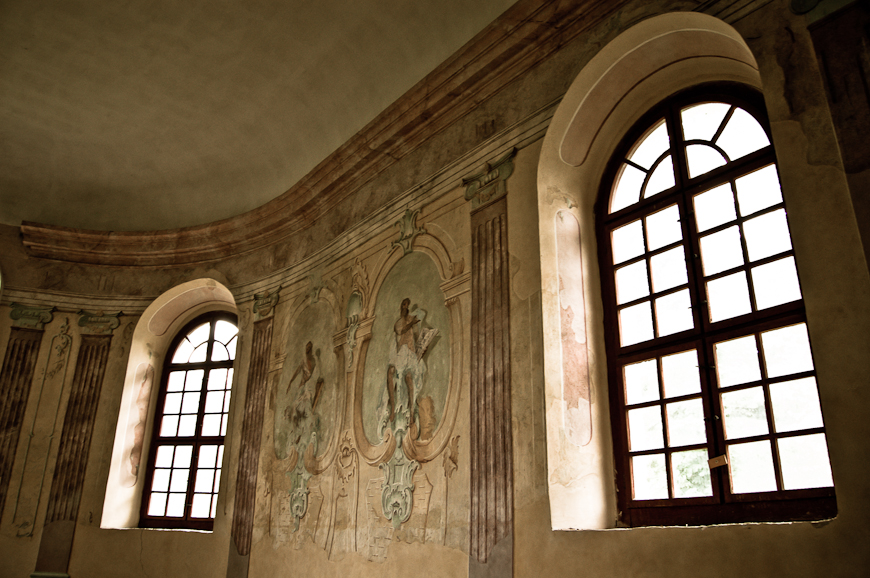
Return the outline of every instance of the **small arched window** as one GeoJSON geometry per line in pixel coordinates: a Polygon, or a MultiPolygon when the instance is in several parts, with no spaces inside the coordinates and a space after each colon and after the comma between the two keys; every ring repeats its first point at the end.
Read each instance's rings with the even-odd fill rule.
{"type": "Polygon", "coordinates": [[[238,340],[235,316],[224,313],[211,313],[197,318],[182,329],[173,341],[166,358],[158,397],[140,518],[140,527],[179,528],[211,530],[216,512],[222,461],[230,402],[234,360],[238,340]]]}
{"type": "Polygon", "coordinates": [[[836,514],[832,477],[801,290],[775,156],[761,99],[754,93],[736,88],[692,91],[671,98],[642,118],[627,136],[610,165],[602,186],[598,215],[613,430],[621,516],[628,525],[697,524],[827,518],[836,514]]]}

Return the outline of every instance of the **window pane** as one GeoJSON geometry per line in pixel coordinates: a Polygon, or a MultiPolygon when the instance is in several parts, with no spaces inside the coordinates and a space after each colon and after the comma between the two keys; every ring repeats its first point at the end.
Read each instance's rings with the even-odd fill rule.
{"type": "Polygon", "coordinates": [[[190,467],[193,446],[184,445],[186,446],[176,446],[175,456],[173,463],[173,468],[186,468],[190,467]]]}
{"type": "Polygon", "coordinates": [[[229,410],[231,395],[231,390],[230,392],[229,390],[225,392],[224,401],[223,412],[228,412],[229,410]]]}
{"type": "Polygon", "coordinates": [[[229,360],[229,356],[228,352],[226,348],[223,344],[215,342],[212,347],[211,361],[225,361],[229,360]]]}
{"type": "Polygon", "coordinates": [[[685,252],[683,247],[677,247],[663,253],[653,256],[650,261],[653,290],[659,292],[688,283],[685,259],[685,252]]]}
{"type": "Polygon", "coordinates": [[[625,393],[627,405],[636,404],[659,399],[658,380],[658,372],[656,360],[653,359],[624,366],[625,393]]]}
{"type": "Polygon", "coordinates": [[[690,296],[688,289],[687,289],[656,299],[656,314],[658,337],[669,335],[693,328],[694,324],[692,313],[690,296]]]}
{"type": "Polygon", "coordinates": [[[650,302],[646,302],[628,307],[619,311],[619,318],[621,345],[624,347],[648,340],[653,338],[653,330],[651,308],[650,302]]]}
{"type": "Polygon", "coordinates": [[[204,370],[192,370],[187,372],[187,375],[185,385],[185,391],[200,391],[202,387],[202,383],[204,374],[204,370]]]}
{"type": "Polygon", "coordinates": [[[165,400],[163,412],[165,414],[179,414],[181,409],[182,393],[167,393],[165,400]]]}
{"type": "Polygon", "coordinates": [[[802,297],[793,256],[753,268],[751,272],[757,308],[759,310],[794,301],[800,300],[802,297]]]}
{"type": "Polygon", "coordinates": [[[644,243],[642,225],[640,219],[613,231],[611,236],[612,240],[613,256],[614,264],[618,264],[643,254],[644,252],[644,243]]]}
{"type": "Polygon", "coordinates": [[[728,450],[729,469],[731,477],[731,490],[733,494],[775,491],[777,488],[769,440],[755,442],[729,445],[728,450]]]}
{"type": "Polygon", "coordinates": [[[150,496],[148,511],[148,516],[164,516],[166,508],[167,494],[165,493],[152,493],[150,496]]]}
{"type": "Polygon", "coordinates": [[[743,230],[747,245],[747,250],[750,261],[754,261],[788,251],[792,248],[789,229],[784,209],[780,209],[746,221],[743,225],[743,230]]]}
{"type": "Polygon", "coordinates": [[[643,197],[647,198],[673,187],[675,183],[673,165],[671,157],[667,155],[656,167],[653,171],[647,183],[643,197]]]}
{"type": "Polygon", "coordinates": [[[677,452],[671,455],[672,469],[672,476],[674,488],[674,497],[679,498],[701,497],[713,495],[707,456],[707,451],[702,449],[683,452],[677,452]]]}
{"type": "Polygon", "coordinates": [[[646,261],[644,260],[616,270],[616,279],[617,303],[620,304],[632,301],[649,295],[649,287],[646,261]]]}
{"type": "Polygon", "coordinates": [[[814,428],[824,427],[815,377],[809,377],[799,380],[776,383],[770,385],[770,392],[775,428],[777,432],[786,432],[814,428]]]}
{"type": "Polygon", "coordinates": [[[644,136],[639,139],[639,143],[628,158],[633,162],[646,169],[649,169],[658,157],[670,147],[670,143],[666,124],[663,118],[651,128],[644,136]]]}
{"type": "Polygon", "coordinates": [[[206,399],[205,407],[204,409],[205,413],[217,413],[223,411],[224,399],[224,390],[212,391],[207,394],[206,399]]]}
{"type": "Polygon", "coordinates": [[[199,392],[188,392],[183,395],[183,400],[181,408],[183,414],[194,414],[198,412],[200,396],[199,392]]]}
{"type": "Polygon", "coordinates": [[[183,391],[186,373],[185,371],[174,371],[169,374],[169,378],[167,384],[167,392],[172,392],[183,391]]]}
{"type": "Polygon", "coordinates": [[[172,358],[172,363],[187,363],[191,354],[195,348],[186,337],[179,344],[172,358]]]}
{"type": "MultiPolygon", "coordinates": [[[[218,495],[213,495],[212,500],[212,502],[210,514],[210,518],[215,518],[216,514],[216,509],[218,501],[218,495]]],[[[215,492],[217,492],[217,489],[215,489],[215,492]]]]}
{"type": "Polygon", "coordinates": [[[805,323],[794,325],[770,331],[761,334],[765,363],[768,377],[777,377],[812,370],[813,364],[807,332],[805,323]]]}
{"type": "Polygon", "coordinates": [[[689,177],[694,178],[704,174],[727,163],[726,159],[715,149],[709,146],[700,144],[693,144],[686,147],[689,177]]]}
{"type": "Polygon", "coordinates": [[[790,490],[795,489],[826,487],[833,486],[832,476],[825,435],[820,433],[806,436],[791,437],[778,440],[778,445],[784,489],[790,490]]]}
{"type": "Polygon", "coordinates": [[[197,416],[195,415],[182,415],[179,422],[178,435],[180,437],[189,437],[195,435],[195,431],[197,416]]]}
{"type": "Polygon", "coordinates": [[[210,510],[211,494],[195,494],[193,499],[190,517],[194,518],[208,518],[210,515],[210,510]]]}
{"type": "Polygon", "coordinates": [[[234,360],[236,352],[236,346],[238,341],[238,337],[234,337],[227,345],[227,349],[231,360],[234,360]]]}
{"type": "Polygon", "coordinates": [[[164,468],[171,467],[173,458],[174,446],[167,446],[158,447],[156,455],[155,466],[159,468],[164,468]]]}
{"type": "Polygon", "coordinates": [[[214,468],[216,465],[217,449],[219,448],[215,445],[205,445],[200,447],[199,456],[198,467],[203,468],[214,468]]]}
{"type": "Polygon", "coordinates": [[[737,108],[732,115],[716,142],[726,153],[732,161],[769,145],[770,142],[763,128],[753,116],[741,108],[737,108]]]}
{"type": "Polygon", "coordinates": [[[745,271],[738,272],[706,283],[707,291],[710,321],[716,322],[746,314],[752,312],[747,279],[745,271]]]}
{"type": "Polygon", "coordinates": [[[713,102],[689,106],[681,110],[681,121],[685,140],[711,140],[721,124],[731,105],[719,102],[713,102]]]}
{"type": "Polygon", "coordinates": [[[682,233],[679,210],[676,204],[672,206],[652,214],[646,218],[646,223],[647,245],[649,250],[652,251],[681,240],[682,238],[682,233]]]}
{"type": "Polygon", "coordinates": [[[160,436],[163,437],[172,437],[176,436],[177,432],[178,424],[178,416],[164,416],[161,423],[160,436]]]}
{"type": "Polygon", "coordinates": [[[220,436],[225,436],[227,428],[228,418],[227,414],[222,414],[222,420],[221,425],[220,436]]]}
{"type": "Polygon", "coordinates": [[[694,349],[684,352],[662,357],[662,368],[665,397],[675,397],[701,392],[697,353],[694,349]]]}
{"type": "Polygon", "coordinates": [[[210,493],[212,491],[214,479],[214,470],[208,469],[197,469],[194,492],[206,492],[210,493]]]}
{"type": "Polygon", "coordinates": [[[215,436],[220,435],[221,418],[223,414],[210,414],[203,417],[202,434],[204,436],[215,436]]]}
{"type": "Polygon", "coordinates": [[[660,406],[654,406],[652,407],[628,410],[628,418],[630,442],[630,451],[642,451],[652,449],[664,448],[663,427],[660,406]]]}
{"type": "Polygon", "coordinates": [[[712,275],[744,264],[739,227],[733,226],[716,233],[700,238],[701,257],[705,276],[712,275]]]}
{"type": "Polygon", "coordinates": [[[693,197],[695,216],[698,232],[702,232],[736,219],[736,211],[730,183],[726,183],[693,197]]]}
{"type": "Polygon", "coordinates": [[[659,499],[668,499],[667,477],[665,469],[665,459],[663,454],[648,455],[631,457],[632,467],[633,495],[634,500],[659,499]]]}
{"type": "Polygon", "coordinates": [[[226,344],[237,334],[238,330],[234,324],[224,320],[218,320],[215,325],[215,330],[214,337],[216,341],[226,344]]]}
{"type": "Polygon", "coordinates": [[[155,469],[154,471],[151,490],[155,492],[165,492],[169,489],[170,469],[155,469]]]}
{"type": "Polygon", "coordinates": [[[196,348],[190,356],[189,361],[191,363],[200,363],[206,361],[207,347],[207,343],[203,343],[196,348]]]}
{"type": "Polygon", "coordinates": [[[216,369],[211,369],[209,373],[207,388],[209,390],[220,390],[225,389],[227,382],[228,369],[218,368],[216,369]]]}
{"type": "Polygon", "coordinates": [[[739,178],[735,182],[738,202],[741,216],[746,216],[782,202],[782,196],[778,176],[775,165],[770,165],[739,178]]]}
{"type": "Polygon", "coordinates": [[[210,331],[210,323],[204,323],[191,331],[187,337],[195,348],[196,347],[204,343],[208,340],[210,331]]]}
{"type": "Polygon", "coordinates": [[[186,492],[189,474],[189,469],[173,469],[171,478],[170,487],[170,492],[186,492]]]}
{"type": "Polygon", "coordinates": [[[166,516],[171,517],[183,517],[184,513],[185,500],[186,494],[179,493],[169,494],[169,498],[167,506],[166,516]]]}
{"type": "Polygon", "coordinates": [[[719,386],[724,387],[757,381],[761,379],[761,375],[757,352],[757,346],[754,334],[736,339],[726,341],[715,344],[715,355],[719,386]]]}
{"type": "Polygon", "coordinates": [[[621,168],[616,180],[616,184],[611,197],[611,203],[610,212],[613,213],[638,202],[646,173],[630,165],[624,163],[621,168]]]}
{"type": "Polygon", "coordinates": [[[699,444],[707,442],[705,427],[703,405],[701,399],[693,399],[685,401],[666,404],[668,439],[668,445],[673,447],[699,444]]]}
{"type": "Polygon", "coordinates": [[[764,402],[764,395],[761,386],[753,388],[725,393],[721,395],[724,418],[725,439],[735,439],[767,434],[769,432],[764,402]]]}

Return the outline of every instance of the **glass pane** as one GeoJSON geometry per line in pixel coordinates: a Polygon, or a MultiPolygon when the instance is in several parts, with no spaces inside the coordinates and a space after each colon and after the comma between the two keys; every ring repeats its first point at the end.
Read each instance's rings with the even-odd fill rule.
{"type": "Polygon", "coordinates": [[[806,436],[791,437],[778,440],[778,446],[783,483],[785,490],[827,487],[833,486],[832,476],[825,435],[820,433],[806,436]]]}
{"type": "Polygon", "coordinates": [[[210,514],[209,518],[215,518],[216,513],[216,509],[218,501],[218,495],[213,495],[212,498],[212,502],[210,514]]]}
{"type": "Polygon", "coordinates": [[[160,436],[165,437],[172,437],[176,436],[177,432],[178,424],[178,416],[164,416],[161,423],[160,436]]]}
{"type": "Polygon", "coordinates": [[[209,373],[207,389],[210,390],[221,390],[225,388],[227,379],[228,369],[211,369],[209,373]]]}
{"type": "Polygon", "coordinates": [[[735,182],[738,202],[741,216],[745,216],[782,202],[782,196],[778,176],[775,165],[770,165],[739,178],[735,182]]]}
{"type": "Polygon", "coordinates": [[[178,494],[170,494],[167,506],[166,517],[182,517],[184,514],[184,507],[186,494],[176,493],[178,494]]]}
{"type": "MultiPolygon", "coordinates": [[[[213,492],[218,493],[219,491],[220,478],[221,474],[221,470],[217,469],[215,472],[215,479],[214,483],[213,492]]],[[[217,463],[220,465],[220,462],[217,463]]]]}
{"type": "Polygon", "coordinates": [[[721,395],[724,417],[724,427],[726,439],[736,439],[767,434],[769,432],[764,403],[764,396],[762,387],[753,387],[753,388],[725,393],[721,395]]]}
{"type": "Polygon", "coordinates": [[[663,427],[660,406],[653,406],[644,408],[628,410],[628,417],[630,444],[630,451],[641,451],[660,448],[664,448],[663,427]]]}
{"type": "Polygon", "coordinates": [[[672,471],[672,476],[674,487],[674,497],[681,498],[712,496],[712,488],[708,463],[707,450],[702,449],[683,452],[677,452],[671,455],[672,471]]]}
{"type": "Polygon", "coordinates": [[[769,145],[770,142],[763,128],[753,116],[741,108],[737,108],[732,115],[716,142],[726,153],[732,161],[769,145]]]}
{"type": "Polygon", "coordinates": [[[616,280],[617,303],[621,304],[632,301],[650,295],[646,261],[644,260],[616,270],[615,276],[616,280]]]}
{"type": "Polygon", "coordinates": [[[206,492],[210,493],[212,491],[214,479],[214,470],[210,469],[201,469],[197,471],[194,492],[206,492]]]}
{"type": "Polygon", "coordinates": [[[716,322],[752,312],[747,279],[745,270],[738,272],[706,283],[710,317],[710,322],[716,322]]]}
{"type": "Polygon", "coordinates": [[[220,445],[218,449],[217,467],[219,468],[223,465],[222,464],[224,449],[224,445],[220,445]]]}
{"type": "Polygon", "coordinates": [[[217,452],[218,446],[214,445],[205,445],[200,447],[198,466],[200,468],[212,468],[216,467],[217,452]]]}
{"type": "Polygon", "coordinates": [[[204,343],[208,340],[210,331],[210,323],[204,323],[191,331],[187,336],[193,346],[196,347],[204,343]]]}
{"type": "Polygon", "coordinates": [[[150,497],[148,511],[148,516],[164,516],[166,508],[167,494],[163,493],[152,493],[150,497]]]}
{"type": "Polygon", "coordinates": [[[657,364],[655,358],[638,363],[627,365],[623,368],[625,385],[626,404],[630,405],[659,399],[657,364]]]}
{"type": "Polygon", "coordinates": [[[182,393],[167,393],[165,400],[163,414],[179,414],[180,412],[182,397],[182,393]]]}
{"type": "Polygon", "coordinates": [[[662,369],[665,397],[669,398],[701,392],[697,353],[694,349],[680,353],[662,357],[662,369]]]}
{"type": "Polygon", "coordinates": [[[612,232],[612,244],[614,264],[618,264],[640,255],[644,253],[644,243],[642,225],[640,219],[617,229],[612,232]]]}
{"type": "Polygon", "coordinates": [[[202,387],[202,383],[204,374],[204,370],[193,370],[187,372],[187,377],[185,385],[185,391],[200,391],[202,387]]]}
{"type": "Polygon", "coordinates": [[[705,276],[712,275],[744,264],[739,227],[735,225],[721,231],[700,238],[701,257],[705,276]]]}
{"type": "Polygon", "coordinates": [[[221,425],[220,436],[225,436],[226,434],[228,418],[227,414],[222,414],[222,420],[221,425]]]}
{"type": "Polygon", "coordinates": [[[223,411],[224,391],[213,391],[208,393],[206,397],[205,410],[204,408],[205,413],[218,413],[223,411]]]}
{"type": "Polygon", "coordinates": [[[174,446],[160,446],[157,450],[155,462],[155,467],[162,468],[166,468],[171,467],[173,456],[174,446]]]}
{"type": "Polygon", "coordinates": [[[686,147],[689,177],[694,178],[726,164],[727,160],[715,149],[707,145],[697,144],[693,144],[686,147]]]}
{"type": "Polygon", "coordinates": [[[624,347],[648,340],[653,338],[653,330],[651,309],[651,305],[648,301],[619,310],[619,318],[621,345],[624,347]]]}
{"type": "Polygon", "coordinates": [[[230,359],[234,360],[236,353],[236,347],[238,340],[236,336],[228,343],[227,348],[230,359]]]}
{"type": "Polygon", "coordinates": [[[235,325],[225,320],[218,320],[215,325],[215,331],[214,336],[215,340],[225,344],[227,344],[232,337],[236,335],[238,331],[235,325]]]}
{"type": "Polygon", "coordinates": [[[169,489],[170,469],[155,469],[153,475],[151,491],[161,492],[165,492],[169,489]]]}
{"type": "Polygon", "coordinates": [[[170,485],[170,491],[175,492],[186,492],[189,473],[189,469],[173,469],[170,485]]]}
{"type": "Polygon", "coordinates": [[[172,359],[172,363],[187,363],[189,359],[190,355],[193,351],[194,347],[186,337],[178,345],[172,359]]]}
{"type": "Polygon", "coordinates": [[[818,395],[816,380],[813,376],[799,380],[776,383],[770,385],[770,394],[776,432],[786,432],[814,428],[824,427],[818,395]]]}
{"type": "Polygon", "coordinates": [[[673,165],[671,156],[669,155],[662,160],[656,167],[652,173],[647,183],[643,196],[647,198],[673,187],[675,183],[673,165]]]}
{"type": "Polygon", "coordinates": [[[196,348],[190,356],[189,361],[191,363],[200,363],[206,361],[207,347],[208,343],[203,343],[196,348]]]}
{"type": "Polygon", "coordinates": [[[766,439],[757,442],[729,445],[728,450],[729,469],[731,478],[731,490],[733,494],[775,491],[777,488],[770,444],[766,439]]]}
{"type": "Polygon", "coordinates": [[[665,121],[663,119],[659,121],[640,139],[638,144],[628,158],[634,163],[648,170],[659,156],[667,150],[670,146],[669,138],[665,121]]]}
{"type": "Polygon", "coordinates": [[[227,350],[225,346],[215,341],[212,345],[211,361],[225,361],[229,360],[229,355],[227,350]]]}
{"type": "Polygon", "coordinates": [[[223,412],[228,412],[229,410],[231,395],[231,391],[226,391],[225,394],[224,401],[223,412]]]}
{"type": "Polygon", "coordinates": [[[204,416],[203,420],[202,431],[202,436],[215,436],[220,435],[221,418],[223,414],[210,414],[204,416]]]}
{"type": "Polygon", "coordinates": [[[210,494],[198,494],[194,495],[192,503],[191,514],[190,513],[191,518],[208,518],[210,514],[210,506],[212,495],[210,494]]]}
{"type": "Polygon", "coordinates": [[[687,288],[678,292],[660,298],[655,301],[658,336],[660,337],[673,334],[682,331],[693,328],[694,324],[692,313],[690,296],[687,288]]]}
{"type": "Polygon", "coordinates": [[[616,179],[616,183],[612,194],[610,212],[613,213],[638,202],[640,198],[641,189],[647,173],[625,163],[624,162],[616,179]]]}
{"type": "Polygon", "coordinates": [[[789,229],[784,208],[780,209],[746,221],[743,225],[743,231],[747,245],[747,250],[750,261],[762,259],[783,252],[788,251],[792,248],[789,229]]]}
{"type": "Polygon", "coordinates": [[[646,229],[648,250],[653,251],[682,239],[682,232],[680,224],[680,215],[677,205],[673,205],[665,209],[649,215],[646,219],[646,229]]]}
{"type": "Polygon", "coordinates": [[[813,364],[809,341],[805,323],[794,325],[770,331],[761,334],[765,363],[768,377],[772,378],[812,370],[813,364]]]}
{"type": "Polygon", "coordinates": [[[233,380],[233,368],[229,368],[227,376],[226,388],[229,389],[231,388],[233,380]]]}
{"type": "Polygon", "coordinates": [[[670,447],[700,444],[706,442],[706,437],[703,406],[701,399],[692,399],[685,401],[670,403],[666,405],[668,438],[668,443],[670,447]]]}
{"type": "Polygon", "coordinates": [[[189,468],[190,466],[192,454],[192,446],[176,446],[176,450],[173,465],[174,468],[189,468]]]}
{"type": "Polygon", "coordinates": [[[170,373],[167,385],[167,391],[170,392],[183,391],[184,386],[186,371],[175,371],[170,373]]]}
{"type": "Polygon", "coordinates": [[[196,415],[182,415],[179,422],[178,435],[180,437],[187,437],[195,435],[195,429],[197,417],[196,415]]]}
{"type": "Polygon", "coordinates": [[[728,111],[732,105],[718,102],[713,102],[689,106],[681,111],[681,119],[684,137],[685,140],[711,140],[715,134],[728,111]]]}
{"type": "Polygon", "coordinates": [[[668,499],[667,477],[665,469],[665,459],[663,454],[655,454],[653,455],[636,456],[631,458],[632,464],[633,499],[637,500],[658,499],[668,499]]]}
{"type": "Polygon", "coordinates": [[[801,299],[802,296],[793,256],[753,268],[751,272],[757,308],[760,310],[801,299]]]}
{"type": "Polygon", "coordinates": [[[698,195],[693,198],[696,222],[698,231],[702,232],[736,219],[736,211],[730,183],[726,183],[698,195]]]}
{"type": "Polygon", "coordinates": [[[685,259],[685,252],[682,246],[651,257],[650,263],[653,287],[654,292],[659,292],[688,283],[685,259]]]}
{"type": "Polygon", "coordinates": [[[183,395],[183,400],[181,408],[181,413],[186,414],[193,414],[197,413],[199,406],[200,392],[188,392],[183,395]]]}
{"type": "Polygon", "coordinates": [[[714,347],[719,386],[724,387],[757,381],[761,379],[761,375],[757,352],[757,345],[754,335],[717,343],[714,347]]]}

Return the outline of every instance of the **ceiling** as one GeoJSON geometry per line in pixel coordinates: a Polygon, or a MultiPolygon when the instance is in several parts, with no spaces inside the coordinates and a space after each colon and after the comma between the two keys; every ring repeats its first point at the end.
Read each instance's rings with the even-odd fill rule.
{"type": "Polygon", "coordinates": [[[289,188],[504,11],[514,0],[335,0],[327,1],[117,0],[108,3],[85,0],[0,0],[0,223],[17,226],[24,220],[77,228],[124,231],[165,229],[196,225],[234,216],[262,205],[289,188]]]}

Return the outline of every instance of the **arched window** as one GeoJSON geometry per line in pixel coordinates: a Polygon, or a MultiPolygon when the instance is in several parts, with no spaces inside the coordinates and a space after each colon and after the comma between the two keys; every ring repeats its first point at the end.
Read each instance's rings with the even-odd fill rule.
{"type": "Polygon", "coordinates": [[[689,91],[671,98],[643,117],[627,136],[605,174],[597,210],[619,508],[627,525],[695,524],[828,518],[836,514],[832,477],[802,297],[775,156],[761,98],[753,92],[735,87],[689,91]]]}
{"type": "Polygon", "coordinates": [[[211,313],[195,319],[181,330],[170,346],[163,371],[149,456],[140,520],[140,527],[212,529],[217,506],[218,492],[230,401],[234,359],[238,340],[235,316],[224,313],[211,313]]]}

